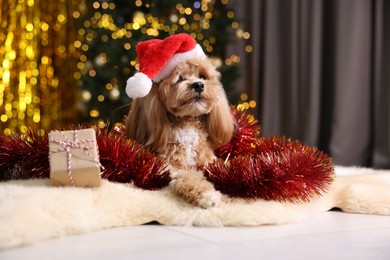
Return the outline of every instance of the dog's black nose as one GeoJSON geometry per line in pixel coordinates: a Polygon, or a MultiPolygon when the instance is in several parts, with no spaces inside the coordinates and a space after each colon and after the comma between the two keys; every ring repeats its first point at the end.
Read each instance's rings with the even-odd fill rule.
{"type": "Polygon", "coordinates": [[[204,91],[204,86],[202,82],[196,82],[192,84],[192,87],[196,92],[201,93],[204,91]]]}

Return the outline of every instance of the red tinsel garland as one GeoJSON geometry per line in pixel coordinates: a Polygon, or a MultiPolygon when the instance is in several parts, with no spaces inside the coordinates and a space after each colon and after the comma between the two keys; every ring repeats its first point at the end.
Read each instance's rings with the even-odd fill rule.
{"type": "Polygon", "coordinates": [[[169,172],[165,170],[165,167],[163,162],[151,153],[147,151],[141,146],[137,144],[133,141],[126,138],[115,130],[110,132],[106,127],[102,129],[97,129],[97,141],[99,149],[100,161],[105,168],[105,169],[101,177],[115,182],[129,183],[133,182],[137,186],[146,189],[158,189],[168,185],[170,180],[169,176],[169,172]]]}
{"type": "Polygon", "coordinates": [[[0,135],[0,180],[19,179],[40,178],[49,176],[50,168],[48,157],[48,140],[47,135],[43,137],[39,136],[36,131],[29,129],[25,135],[16,135],[16,134],[7,136],[3,135],[0,135]]]}
{"type": "MultiPolygon", "coordinates": [[[[297,141],[292,141],[283,137],[260,138],[260,124],[250,115],[232,107],[232,113],[238,123],[230,143],[219,148],[214,152],[220,159],[206,166],[203,174],[223,193],[232,197],[251,198],[260,198],[269,200],[290,201],[308,201],[312,198],[318,196],[327,189],[333,178],[333,165],[330,158],[315,148],[306,146],[297,141]]],[[[115,182],[133,183],[140,188],[149,189],[157,189],[167,186],[170,180],[169,173],[164,166],[164,162],[133,141],[126,138],[123,133],[123,128],[117,127],[111,128],[96,128],[101,164],[105,167],[102,177],[115,182]]],[[[47,136],[41,137],[35,132],[30,130],[24,135],[0,136],[0,180],[35,178],[49,177],[48,144],[47,136]]],[[[79,126],[78,128],[85,128],[89,126],[79,126]]]]}
{"type": "Polygon", "coordinates": [[[219,160],[207,166],[207,168],[204,173],[208,180],[214,184],[217,189],[232,197],[251,198],[260,198],[268,200],[290,201],[294,202],[303,201],[308,201],[313,197],[319,196],[322,192],[326,191],[328,187],[333,180],[333,165],[330,158],[315,148],[306,146],[296,141],[291,141],[285,138],[271,137],[273,138],[264,138],[259,141],[256,148],[257,154],[252,156],[250,155],[241,155],[231,159],[226,164],[223,160],[219,160]]]}
{"type": "MultiPolygon", "coordinates": [[[[163,162],[155,156],[133,141],[125,138],[119,129],[108,130],[108,127],[100,128],[95,128],[100,160],[105,169],[102,174],[102,178],[117,182],[134,183],[135,185],[145,189],[158,189],[168,185],[170,180],[168,171],[164,171],[165,167],[163,162]]],[[[38,136],[37,132],[30,129],[23,135],[0,136],[1,143],[0,150],[0,181],[15,179],[46,178],[50,176],[50,167],[48,157],[49,152],[47,135],[43,136],[38,136]]],[[[75,127],[71,127],[71,129],[89,128],[88,124],[75,127]]]]}
{"type": "Polygon", "coordinates": [[[260,126],[258,120],[255,120],[252,115],[249,114],[244,111],[240,111],[233,107],[231,107],[233,116],[236,120],[237,124],[236,128],[234,132],[230,143],[222,146],[214,151],[218,158],[229,159],[229,157],[235,157],[239,155],[253,155],[255,152],[254,148],[260,136],[261,127],[260,126]]]}

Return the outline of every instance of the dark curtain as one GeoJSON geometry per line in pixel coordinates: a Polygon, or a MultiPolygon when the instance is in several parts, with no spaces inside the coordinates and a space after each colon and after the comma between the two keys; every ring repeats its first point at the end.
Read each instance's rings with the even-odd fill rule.
{"type": "Polygon", "coordinates": [[[261,121],[263,136],[282,135],[301,140],[305,144],[316,146],[330,155],[338,165],[355,165],[379,168],[390,168],[390,0],[247,0],[234,2],[236,9],[251,36],[253,51],[241,64],[250,96],[258,102],[257,116],[261,121]]]}

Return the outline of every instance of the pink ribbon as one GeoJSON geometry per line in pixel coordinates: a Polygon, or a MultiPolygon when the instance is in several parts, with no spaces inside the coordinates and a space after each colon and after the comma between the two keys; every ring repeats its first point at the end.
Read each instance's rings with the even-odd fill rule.
{"type": "Polygon", "coordinates": [[[67,167],[69,179],[72,186],[75,186],[72,174],[71,166],[72,164],[72,154],[71,150],[73,149],[77,149],[81,150],[93,160],[98,166],[104,170],[104,168],[101,164],[98,158],[93,158],[95,157],[91,154],[90,154],[88,150],[95,147],[95,145],[97,150],[97,145],[95,140],[90,139],[80,140],[77,139],[77,130],[74,130],[74,136],[73,141],[68,139],[66,135],[62,132],[57,130],[56,132],[61,134],[65,140],[57,140],[50,136],[50,141],[54,142],[60,145],[62,147],[59,149],[53,150],[48,154],[52,154],[65,151],[67,154],[67,167]],[[87,145],[92,145],[92,147],[91,147],[87,145]]]}

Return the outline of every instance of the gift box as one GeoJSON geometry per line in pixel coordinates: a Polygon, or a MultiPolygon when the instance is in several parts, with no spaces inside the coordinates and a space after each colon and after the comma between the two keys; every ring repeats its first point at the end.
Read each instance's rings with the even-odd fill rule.
{"type": "Polygon", "coordinates": [[[80,129],[82,130],[58,131],[53,131],[49,133],[49,147],[50,169],[50,178],[53,185],[60,186],[68,186],[66,185],[81,187],[95,187],[100,186],[101,180],[101,165],[99,161],[98,149],[96,141],[96,134],[94,129],[80,129]]]}

